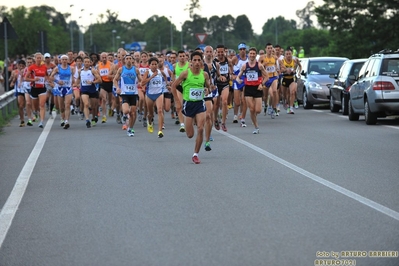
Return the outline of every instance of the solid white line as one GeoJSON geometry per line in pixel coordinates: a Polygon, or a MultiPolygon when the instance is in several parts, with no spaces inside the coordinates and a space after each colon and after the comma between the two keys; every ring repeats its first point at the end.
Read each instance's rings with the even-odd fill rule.
{"type": "Polygon", "coordinates": [[[256,151],[263,155],[300,174],[321,184],[331,189],[355,200],[388,216],[398,221],[399,221],[399,213],[382,205],[364,197],[340,186],[335,184],[320,177],[309,172],[274,155],[250,143],[232,135],[226,132],[218,131],[220,133],[256,151]]]}
{"type": "Polygon", "coordinates": [[[48,119],[44,129],[36,143],[31,153],[26,162],[17,179],[13,189],[5,204],[1,210],[0,215],[0,248],[1,248],[10,227],[17,211],[20,203],[25,192],[30,179],[32,173],[44,145],[53,123],[55,119],[48,119]]]}

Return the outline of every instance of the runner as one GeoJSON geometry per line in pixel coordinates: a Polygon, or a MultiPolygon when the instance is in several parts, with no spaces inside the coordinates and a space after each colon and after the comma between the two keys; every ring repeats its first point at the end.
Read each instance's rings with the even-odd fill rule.
{"type": "Polygon", "coordinates": [[[268,105],[268,97],[270,94],[270,105],[269,105],[272,109],[270,114],[273,119],[279,115],[277,109],[277,104],[279,101],[277,90],[278,81],[277,62],[278,60],[274,54],[273,56],[273,46],[271,43],[267,43],[265,48],[266,52],[264,56],[259,59],[260,63],[263,64],[267,72],[268,72],[269,78],[263,87],[263,98],[265,109],[268,105]]]}
{"type": "Polygon", "coordinates": [[[112,116],[112,108],[113,96],[112,92],[113,82],[110,74],[111,72],[112,67],[112,63],[107,59],[107,53],[103,52],[100,56],[100,60],[98,64],[98,68],[100,75],[102,79],[102,83],[100,85],[100,95],[102,106],[102,123],[106,123],[107,121],[107,104],[108,102],[109,109],[108,116],[112,116]]]}
{"type": "MultiPolygon", "coordinates": [[[[185,127],[183,114],[181,109],[177,108],[179,106],[181,107],[183,102],[183,88],[181,84],[179,83],[180,84],[175,84],[177,91],[176,95],[174,94],[173,94],[177,115],[176,119],[176,124],[180,123],[180,127],[179,131],[181,132],[185,132],[185,127]],[[177,105],[176,104],[177,101],[181,102],[179,103],[181,104],[177,105]]],[[[190,64],[189,63],[187,59],[186,54],[184,51],[180,50],[179,52],[178,50],[178,62],[173,66],[174,68],[174,74],[176,78],[175,83],[178,79],[180,74],[184,71],[188,69],[190,64]]]]}
{"type": "Polygon", "coordinates": [[[164,87],[163,80],[167,80],[167,77],[164,72],[158,69],[159,60],[155,57],[151,57],[148,61],[149,65],[149,69],[143,74],[141,84],[143,88],[147,87],[146,97],[146,101],[148,116],[147,115],[148,120],[147,129],[149,133],[153,133],[154,111],[154,102],[157,108],[158,118],[158,137],[161,138],[164,136],[162,129],[164,122],[164,115],[163,111],[164,95],[163,97],[164,87]]]}
{"type": "Polygon", "coordinates": [[[116,93],[121,96],[122,102],[123,119],[125,123],[128,123],[127,134],[129,137],[133,137],[135,132],[133,128],[136,118],[136,109],[138,98],[138,89],[137,84],[141,82],[141,76],[139,70],[134,65],[133,61],[133,57],[131,54],[127,54],[124,58],[125,64],[117,70],[117,72],[113,80],[114,86],[116,89],[116,93]]]}
{"type": "MultiPolygon", "coordinates": [[[[122,124],[122,129],[125,130],[127,129],[126,125],[122,123],[120,108],[120,104],[121,100],[119,95],[116,92],[116,88],[117,87],[113,86],[113,99],[112,108],[111,106],[112,111],[111,116],[114,116],[115,111],[117,115],[116,121],[118,124],[122,124]]],[[[118,54],[117,55],[117,63],[113,64],[112,69],[111,67],[111,72],[110,76],[113,80],[119,68],[121,68],[124,64],[124,58],[126,54],[126,53],[125,49],[118,54]]]]}
{"type": "MultiPolygon", "coordinates": [[[[147,108],[145,98],[146,88],[141,86],[141,84],[140,83],[138,87],[139,91],[139,101],[138,106],[139,104],[139,111],[138,109],[139,115],[139,122],[143,121],[143,126],[147,128],[147,108]]],[[[148,53],[144,51],[142,51],[140,55],[140,60],[139,70],[142,77],[149,68],[148,59],[148,53]]]]}
{"type": "Polygon", "coordinates": [[[46,95],[45,80],[48,79],[47,71],[47,67],[43,63],[43,55],[40,53],[35,53],[35,63],[29,67],[24,79],[28,81],[32,82],[31,94],[33,106],[39,106],[40,112],[40,120],[39,127],[43,129],[43,124],[45,117],[45,111],[46,113],[45,105],[47,97],[46,95]]]}
{"type": "MultiPolygon", "coordinates": [[[[233,81],[234,97],[234,114],[233,123],[238,123],[238,119],[240,117],[241,127],[246,127],[247,125],[245,122],[245,117],[247,113],[247,104],[245,100],[244,93],[244,88],[245,84],[243,83],[239,84],[236,80],[238,74],[243,65],[244,65],[248,62],[247,49],[247,45],[244,43],[240,43],[238,46],[239,54],[233,58],[231,62],[233,66],[233,70],[234,72],[232,77],[233,81]],[[241,114],[238,113],[241,107],[241,114]]],[[[241,80],[244,81],[244,77],[241,77],[241,80]]]]}
{"type": "Polygon", "coordinates": [[[92,67],[91,68],[92,62],[91,58],[86,56],[83,62],[83,68],[79,72],[77,83],[80,84],[81,92],[81,98],[83,102],[84,106],[84,112],[86,123],[87,128],[91,128],[91,123],[89,119],[90,109],[89,111],[89,106],[94,105],[96,100],[98,102],[98,93],[97,89],[95,85],[101,83],[101,77],[96,69],[92,67]]]}
{"type": "Polygon", "coordinates": [[[61,64],[54,69],[51,74],[51,78],[52,80],[56,74],[59,78],[53,80],[57,85],[59,91],[59,95],[58,99],[60,103],[59,105],[61,109],[60,111],[62,116],[62,120],[61,125],[64,129],[68,129],[70,127],[69,122],[70,115],[71,111],[70,107],[72,100],[73,93],[74,75],[75,68],[68,65],[68,55],[61,55],[61,64]]]}
{"type": "Polygon", "coordinates": [[[299,61],[300,60],[294,60],[291,49],[287,48],[285,52],[285,55],[283,60],[282,61],[282,69],[283,75],[282,84],[282,88],[284,88],[284,91],[288,91],[290,92],[285,95],[285,99],[288,99],[287,105],[288,103],[287,114],[294,114],[294,107],[295,109],[294,103],[296,99],[297,84],[295,78],[296,72],[296,68],[299,67],[300,69],[299,74],[302,70],[302,67],[299,61]]]}
{"type": "MultiPolygon", "coordinates": [[[[203,140],[204,125],[206,117],[206,109],[204,101],[204,95],[208,94],[210,85],[209,77],[207,73],[203,71],[203,61],[202,54],[196,51],[191,54],[191,66],[186,70],[179,73],[179,76],[172,85],[172,92],[177,100],[177,86],[182,83],[183,91],[183,113],[186,118],[186,133],[188,138],[192,138],[194,135],[194,131],[193,120],[196,119],[197,133],[195,144],[194,153],[191,160],[196,164],[200,164],[200,160],[198,156],[203,140]]],[[[180,100],[175,102],[178,111],[182,108],[180,100]]]]}
{"type": "Polygon", "coordinates": [[[215,84],[217,87],[219,96],[215,103],[215,115],[214,113],[215,119],[215,129],[219,130],[220,129],[218,117],[218,111],[221,106],[222,112],[221,127],[223,131],[227,132],[226,121],[228,110],[229,84],[231,75],[232,75],[233,71],[231,60],[226,57],[225,50],[225,45],[218,45],[216,48],[217,53],[217,57],[213,61],[213,69],[216,74],[215,84]]]}
{"type": "Polygon", "coordinates": [[[19,60],[17,65],[18,69],[18,73],[14,83],[13,85],[15,89],[15,93],[17,97],[18,105],[18,109],[20,120],[20,127],[24,127],[25,126],[24,117],[25,99],[26,89],[23,85],[23,83],[22,76],[26,67],[26,63],[23,59],[19,60]]]}
{"type": "MultiPolygon", "coordinates": [[[[164,57],[162,53],[158,58],[159,62],[158,66],[160,71],[164,72],[165,76],[166,76],[166,80],[163,81],[164,93],[164,106],[163,110],[166,112],[169,112],[171,108],[171,104],[173,95],[172,96],[171,89],[171,84],[174,80],[174,76],[172,71],[167,67],[165,66],[164,61],[164,57]]],[[[162,129],[165,129],[165,126],[163,124],[162,129]]],[[[173,114],[173,109],[172,112],[173,114]]]]}
{"type": "Polygon", "coordinates": [[[28,119],[27,126],[33,126],[32,121],[33,118],[32,113],[32,100],[30,96],[31,90],[31,82],[27,81],[25,81],[24,77],[25,77],[29,67],[33,64],[33,58],[29,56],[26,59],[26,65],[27,65],[22,72],[21,79],[21,84],[25,89],[25,96],[24,94],[25,100],[25,104],[26,112],[28,119]]]}
{"type": "Polygon", "coordinates": [[[75,105],[76,113],[79,113],[80,119],[82,120],[84,119],[83,108],[83,103],[81,103],[81,97],[80,84],[76,83],[77,78],[78,80],[79,70],[81,70],[83,66],[83,57],[85,57],[84,53],[79,53],[79,54],[75,59],[75,65],[74,76],[75,82],[73,88],[73,96],[75,101],[75,105]]]}
{"type": "Polygon", "coordinates": [[[244,94],[247,105],[250,109],[251,119],[255,127],[253,134],[259,134],[259,128],[256,115],[261,112],[262,102],[263,89],[262,84],[268,80],[268,74],[262,64],[257,62],[256,59],[257,51],[255,47],[251,47],[248,54],[249,58],[247,63],[243,65],[241,69],[236,78],[237,83],[242,84],[241,76],[245,73],[244,83],[245,85],[245,90],[244,94]]]}

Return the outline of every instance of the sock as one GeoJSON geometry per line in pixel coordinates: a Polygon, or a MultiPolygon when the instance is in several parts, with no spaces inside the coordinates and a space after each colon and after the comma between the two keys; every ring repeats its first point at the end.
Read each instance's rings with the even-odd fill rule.
{"type": "Polygon", "coordinates": [[[198,156],[198,153],[194,153],[193,156],[194,158],[194,156],[198,156]]]}

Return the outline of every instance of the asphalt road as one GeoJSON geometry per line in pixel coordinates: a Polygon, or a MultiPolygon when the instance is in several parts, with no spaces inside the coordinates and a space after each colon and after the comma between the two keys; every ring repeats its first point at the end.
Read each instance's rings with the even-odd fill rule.
{"type": "Polygon", "coordinates": [[[380,120],[377,126],[367,126],[363,119],[353,122],[324,108],[304,111],[301,106],[293,116],[283,113],[275,119],[259,114],[260,135],[253,135],[248,112],[246,129],[232,123],[232,110],[230,110],[227,133],[213,130],[212,151],[207,152],[202,149],[200,153],[201,164],[195,165],[191,160],[195,141],[179,132],[170,115],[166,114],[165,138],[158,139],[156,133],[150,134],[138,123],[135,128],[136,135],[130,139],[113,118],[88,130],[77,116],[72,116],[70,129],[64,130],[59,125],[59,117],[48,121],[44,130],[34,127],[18,128],[18,119],[13,119],[0,136],[0,265],[282,265],[313,265],[335,259],[333,251],[338,253],[340,262],[355,265],[391,266],[399,264],[399,163],[399,120],[380,120]],[[369,251],[395,251],[392,253],[369,253],[369,251]],[[343,251],[364,251],[367,253],[340,253],[343,251]],[[392,258],[381,258],[389,254],[392,258]]]}

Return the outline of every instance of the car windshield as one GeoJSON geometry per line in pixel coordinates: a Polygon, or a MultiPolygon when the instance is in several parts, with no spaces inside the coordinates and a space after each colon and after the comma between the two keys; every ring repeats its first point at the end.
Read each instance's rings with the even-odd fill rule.
{"type": "Polygon", "coordinates": [[[395,77],[399,76],[399,58],[385,58],[387,59],[383,59],[383,60],[381,68],[381,75],[390,76],[395,76],[395,77]]]}
{"type": "Polygon", "coordinates": [[[339,71],[344,61],[328,60],[324,61],[311,61],[309,67],[309,74],[314,75],[324,75],[337,74],[339,71]]]}

